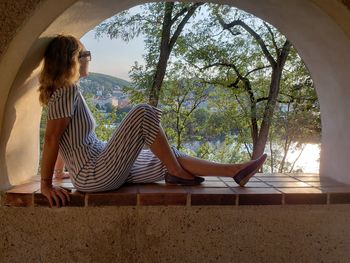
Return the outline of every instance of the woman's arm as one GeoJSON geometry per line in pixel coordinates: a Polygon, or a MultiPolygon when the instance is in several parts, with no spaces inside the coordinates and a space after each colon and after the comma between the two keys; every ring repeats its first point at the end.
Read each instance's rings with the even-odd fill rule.
{"type": "Polygon", "coordinates": [[[44,144],[41,173],[41,190],[42,194],[46,196],[49,202],[51,207],[53,206],[53,200],[55,200],[56,206],[60,207],[59,197],[64,205],[66,204],[66,197],[69,201],[69,196],[67,191],[61,188],[55,187],[52,186],[52,178],[55,164],[58,155],[59,141],[64,131],[70,122],[70,118],[60,118],[62,119],[48,120],[47,123],[44,144]]]}

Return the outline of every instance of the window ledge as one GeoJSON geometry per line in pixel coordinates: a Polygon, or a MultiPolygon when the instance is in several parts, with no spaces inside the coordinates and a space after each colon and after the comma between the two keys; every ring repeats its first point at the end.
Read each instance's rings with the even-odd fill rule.
{"type": "MultiPolygon", "coordinates": [[[[233,206],[240,205],[285,205],[308,204],[350,204],[350,186],[338,182],[326,177],[319,177],[318,174],[256,174],[243,188],[237,185],[232,178],[216,177],[206,177],[206,181],[202,184],[198,186],[180,186],[166,185],[164,181],[151,184],[128,184],[114,191],[95,193],[83,193],[76,190],[69,179],[58,180],[54,180],[54,184],[71,190],[70,195],[71,202],[67,205],[72,207],[117,206],[167,206],[171,205],[184,206],[211,205],[229,205],[233,206]]],[[[1,194],[1,206],[20,207],[45,207],[49,206],[48,202],[44,196],[40,193],[40,177],[36,176],[31,181],[21,185],[16,186],[6,191],[1,194]]]]}

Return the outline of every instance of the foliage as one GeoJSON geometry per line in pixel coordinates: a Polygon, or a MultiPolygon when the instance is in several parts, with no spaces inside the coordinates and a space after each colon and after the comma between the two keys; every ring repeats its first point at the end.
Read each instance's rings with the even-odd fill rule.
{"type": "MultiPolygon", "coordinates": [[[[171,142],[184,152],[214,161],[225,162],[239,162],[252,157],[257,138],[261,135],[261,127],[266,118],[267,112],[272,112],[266,137],[268,145],[267,149],[273,154],[268,162],[272,171],[290,172],[293,168],[293,163],[286,163],[288,152],[293,149],[302,149],[308,143],[319,143],[321,131],[319,105],[311,77],[302,61],[287,39],[271,25],[245,12],[229,6],[212,4],[204,4],[188,23],[177,39],[169,59],[160,95],[160,105],[163,109],[162,123],[171,142]],[[271,87],[277,64],[283,52],[287,52],[278,77],[277,97],[271,101],[271,87]]],[[[127,93],[132,103],[146,102],[153,83],[160,54],[165,4],[160,2],[142,5],[140,14],[132,10],[122,12],[101,24],[96,31],[96,36],[107,35],[111,38],[120,38],[127,41],[140,36],[144,37],[145,45],[144,63],[136,61],[129,74],[133,84],[123,86],[123,91],[127,93]]],[[[191,7],[192,3],[175,3],[173,13],[183,18],[182,9],[191,7]]],[[[182,20],[178,18],[172,28],[172,35],[182,20]]],[[[101,129],[101,136],[107,137],[108,131],[101,129]]],[[[118,122],[114,116],[109,123],[118,122]]],[[[98,110],[96,119],[100,118],[98,110]]]]}
{"type": "Polygon", "coordinates": [[[195,17],[196,9],[202,5],[201,3],[158,2],[160,3],[151,3],[140,6],[142,12],[134,14],[132,11],[124,11],[105,21],[96,28],[96,37],[100,37],[106,35],[111,38],[120,38],[127,42],[136,37],[143,35],[145,43],[145,49],[146,53],[144,55],[145,65],[141,65],[136,62],[129,73],[134,85],[126,89],[130,94],[132,101],[139,102],[146,102],[148,98],[150,103],[155,106],[158,104],[162,83],[165,77],[168,61],[180,35],[190,18],[195,17]]]}

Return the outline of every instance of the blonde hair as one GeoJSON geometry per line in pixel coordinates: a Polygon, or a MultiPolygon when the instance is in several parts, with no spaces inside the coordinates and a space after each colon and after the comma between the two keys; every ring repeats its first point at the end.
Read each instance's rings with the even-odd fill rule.
{"type": "Polygon", "coordinates": [[[77,38],[67,35],[57,35],[49,44],[44,55],[44,64],[39,79],[40,85],[38,90],[40,93],[39,100],[43,105],[47,105],[50,98],[54,91],[59,88],[71,86],[78,81],[80,65],[78,60],[79,52],[83,51],[83,46],[77,38]]]}

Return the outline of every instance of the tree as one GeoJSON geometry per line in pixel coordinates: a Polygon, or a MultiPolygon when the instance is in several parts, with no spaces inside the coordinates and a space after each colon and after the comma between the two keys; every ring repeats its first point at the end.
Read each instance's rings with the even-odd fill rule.
{"type": "MultiPolygon", "coordinates": [[[[282,74],[286,61],[291,49],[291,42],[265,22],[258,21],[250,15],[227,6],[210,5],[211,18],[211,22],[200,21],[197,25],[194,30],[201,28],[201,33],[192,42],[186,41],[187,46],[192,47],[188,50],[192,53],[187,55],[187,60],[196,64],[195,66],[201,70],[206,72],[205,76],[209,76],[216,75],[214,82],[221,83],[229,88],[238,89],[242,89],[248,95],[250,125],[253,148],[252,155],[252,160],[261,155],[264,151],[268,136],[272,118],[277,104],[282,74]],[[268,73],[270,78],[268,92],[260,91],[254,91],[253,83],[259,83],[259,75],[265,75],[262,79],[265,80],[268,73]],[[203,45],[203,41],[199,42],[199,38],[204,38],[209,42],[203,45]],[[258,108],[262,108],[261,118],[258,115],[258,108]],[[212,34],[215,28],[222,32],[212,34]],[[205,30],[211,25],[212,30],[205,30]],[[264,101],[264,107],[260,106],[264,101]],[[249,46],[249,50],[245,49],[249,46]]],[[[188,34],[188,39],[195,35],[192,31],[192,34],[188,34]]],[[[240,99],[236,97],[237,103],[241,103],[240,99]]],[[[242,111],[246,107],[242,104],[242,111]]],[[[212,77],[210,81],[214,81],[212,77]]]]}
{"type": "Polygon", "coordinates": [[[140,88],[140,93],[148,92],[149,102],[152,105],[157,106],[162,85],[170,55],[178,38],[188,21],[194,14],[196,10],[203,3],[182,3],[167,2],[163,3],[151,3],[142,6],[143,10],[143,14],[139,14],[132,15],[127,11],[122,12],[97,27],[96,34],[98,37],[106,34],[111,38],[116,38],[121,37],[124,41],[128,41],[141,34],[145,34],[145,40],[147,53],[145,57],[146,61],[145,70],[136,63],[131,74],[135,86],[140,88]]]}
{"type": "Polygon", "coordinates": [[[199,9],[209,11],[195,20],[187,21],[188,26],[182,28],[181,33],[174,39],[175,33],[186,16],[185,14],[193,4],[174,4],[157,3],[143,6],[143,13],[134,15],[127,13],[121,15],[113,25],[100,27],[110,36],[124,37],[127,42],[138,34],[144,34],[146,46],[145,66],[136,62],[130,73],[133,84],[124,89],[130,96],[130,100],[135,103],[143,102],[149,99],[161,103],[164,109],[163,123],[169,138],[174,141],[178,148],[192,140],[201,141],[200,147],[196,151],[197,156],[219,161],[240,161],[248,157],[255,158],[262,153],[269,139],[272,156],[270,162],[271,170],[287,171],[293,169],[293,163],[286,163],[288,151],[294,147],[301,147],[320,135],[320,122],[317,98],[309,73],[289,41],[272,26],[242,11],[231,7],[207,4],[199,9]],[[195,107],[191,112],[193,91],[198,83],[205,87],[210,87],[210,91],[205,98],[208,108],[195,107]],[[170,18],[175,21],[169,30],[170,18]],[[161,52],[163,43],[165,52],[161,52]]]}
{"type": "Polygon", "coordinates": [[[295,163],[297,159],[290,164],[286,164],[287,155],[292,147],[300,149],[300,155],[307,143],[319,143],[321,131],[320,112],[319,104],[312,80],[302,62],[294,50],[291,53],[294,63],[288,66],[288,70],[286,70],[282,83],[280,95],[285,97],[288,102],[284,104],[280,104],[279,109],[275,116],[275,138],[284,144],[282,148],[283,150],[282,157],[278,167],[279,172],[292,172],[295,163]]]}
{"type": "MultiPolygon", "coordinates": [[[[167,80],[164,84],[163,95],[161,101],[164,111],[163,123],[167,126],[166,131],[168,136],[176,141],[176,148],[181,150],[183,141],[184,134],[193,135],[194,131],[190,129],[194,127],[190,125],[194,119],[194,115],[201,104],[207,100],[209,87],[203,83],[199,83],[194,79],[177,79],[175,80],[167,80]]],[[[200,129],[200,125],[194,128],[196,129],[200,129]]],[[[191,137],[192,141],[194,138],[192,135],[191,137]]]]}

